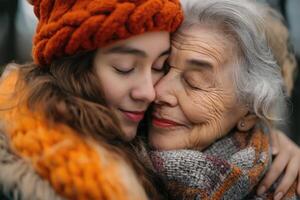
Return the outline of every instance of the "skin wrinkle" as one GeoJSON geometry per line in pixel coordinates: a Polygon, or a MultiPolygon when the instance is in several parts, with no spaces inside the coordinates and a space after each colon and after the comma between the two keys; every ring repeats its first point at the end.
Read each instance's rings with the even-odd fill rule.
{"type": "Polygon", "coordinates": [[[222,133],[222,124],[219,123],[219,118],[217,117],[213,117],[215,118],[211,118],[207,123],[203,123],[192,130],[192,134],[191,132],[192,137],[189,137],[189,148],[191,148],[200,147],[200,151],[201,150],[207,147],[215,141],[223,136],[222,133]],[[200,132],[203,135],[199,135],[200,132]]]}
{"type": "MultiPolygon", "coordinates": [[[[192,127],[188,125],[190,124],[187,124],[187,122],[179,118],[175,118],[177,117],[175,116],[171,118],[173,119],[171,120],[173,120],[179,123],[184,125],[185,126],[178,127],[175,129],[181,128],[185,128],[189,129],[192,127]]],[[[172,114],[169,114],[168,111],[163,109],[162,107],[162,109],[158,108],[160,109],[156,112],[160,117],[168,119],[172,114]]],[[[158,105],[157,107],[159,107],[158,105]]]]}
{"type": "MultiPolygon", "coordinates": [[[[204,93],[199,93],[195,92],[194,94],[188,96],[191,97],[192,97],[193,105],[194,107],[198,107],[199,111],[201,108],[202,112],[206,112],[206,115],[202,116],[205,118],[198,118],[198,120],[196,121],[194,121],[194,123],[197,123],[199,121],[206,122],[215,117],[216,117],[215,115],[220,112],[214,112],[218,110],[218,108],[215,108],[215,109],[210,106],[212,102],[215,106],[214,102],[214,98],[212,98],[208,95],[202,94],[204,93]]],[[[182,104],[182,107],[188,106],[189,105],[182,104]]],[[[186,101],[183,98],[182,102],[186,101]]],[[[189,119],[189,120],[193,122],[192,120],[193,119],[189,119]]],[[[189,114],[192,115],[192,113],[189,114]]]]}
{"type": "MultiPolygon", "coordinates": [[[[222,113],[231,108],[227,107],[226,109],[227,104],[223,102],[225,98],[221,95],[219,95],[217,91],[213,91],[208,94],[196,94],[194,95],[199,95],[199,96],[195,98],[191,98],[193,99],[195,104],[193,105],[197,105],[202,106],[200,107],[205,107],[203,113],[206,113],[206,119],[204,119],[198,127],[198,131],[197,132],[205,133],[206,136],[200,138],[210,138],[212,134],[210,133],[217,133],[217,138],[221,137],[221,129],[222,125],[220,123],[222,117],[222,113]],[[212,127],[216,129],[212,131],[210,129],[206,127],[212,127]],[[199,131],[199,129],[203,129],[204,128],[207,130],[205,131],[199,131]],[[201,95],[205,96],[201,98],[201,95]],[[206,125],[205,127],[201,127],[204,125],[206,125]],[[199,105],[199,102],[201,102],[201,104],[199,105]],[[212,106],[207,106],[210,105],[212,106]]],[[[202,143],[197,139],[196,135],[198,134],[195,134],[194,140],[196,137],[196,143],[202,143]]],[[[197,123],[196,121],[195,124],[197,123]]]]}
{"type": "Polygon", "coordinates": [[[186,90],[187,92],[187,96],[193,101],[195,105],[199,105],[205,108],[206,106],[211,105],[213,105],[209,108],[206,108],[206,113],[208,117],[206,118],[211,119],[217,119],[221,117],[221,113],[225,111],[230,109],[231,108],[225,105],[230,105],[231,102],[234,98],[231,93],[225,93],[225,90],[221,88],[221,84],[217,84],[212,88],[207,89],[209,90],[202,90],[201,88],[201,93],[198,92],[200,91],[194,90],[190,91],[186,90]]]}
{"type": "Polygon", "coordinates": [[[221,125],[222,124],[218,123],[218,119],[214,118],[206,123],[204,123],[200,126],[198,126],[194,129],[192,131],[190,139],[188,144],[189,146],[189,148],[194,149],[198,147],[199,147],[200,150],[203,150],[205,148],[206,148],[215,141],[223,136],[222,134],[222,130],[221,125]],[[199,133],[202,133],[201,137],[199,137],[199,133]]]}
{"type": "Polygon", "coordinates": [[[172,39],[172,46],[179,50],[184,50],[193,51],[193,52],[202,54],[208,57],[209,60],[209,58],[213,58],[213,59],[208,61],[213,61],[214,65],[214,66],[223,62],[224,62],[221,58],[223,57],[221,53],[225,51],[225,48],[222,48],[222,46],[226,47],[225,46],[222,41],[222,40],[218,38],[216,44],[223,44],[221,45],[214,45],[216,46],[207,43],[207,40],[209,40],[209,38],[199,38],[199,37],[188,34],[184,34],[178,31],[172,39]],[[189,38],[188,41],[183,38],[189,38]],[[219,50],[220,48],[221,46],[221,50],[219,50]]]}
{"type": "Polygon", "coordinates": [[[217,84],[215,79],[210,80],[212,75],[211,76],[206,73],[207,72],[203,70],[203,72],[196,69],[197,70],[191,70],[183,74],[185,81],[189,84],[197,89],[209,92],[212,89],[216,87],[216,83],[217,84]],[[201,75],[201,73],[203,74],[202,79],[199,79],[199,75],[201,75]]]}
{"type": "Polygon", "coordinates": [[[199,125],[198,126],[197,131],[195,131],[194,136],[190,142],[194,146],[198,146],[205,147],[210,144],[211,140],[209,139],[214,138],[213,142],[221,137],[222,137],[222,126],[221,122],[222,114],[227,111],[232,109],[226,105],[230,105],[232,100],[233,100],[232,95],[228,94],[226,95],[223,93],[220,94],[221,90],[217,91],[216,89],[216,91],[212,91],[206,94],[198,94],[199,96],[202,95],[205,97],[193,98],[195,105],[204,107],[205,111],[202,112],[206,114],[206,120],[199,125]],[[204,142],[200,140],[204,138],[208,138],[207,139],[208,142],[204,142]],[[199,134],[199,133],[204,133],[201,138],[199,134]],[[199,101],[200,102],[202,103],[199,105],[199,101]]]}
{"type": "MultiPolygon", "coordinates": [[[[184,96],[188,96],[187,92],[184,88],[180,87],[180,88],[176,90],[177,87],[173,87],[172,91],[170,93],[174,95],[177,98],[175,99],[180,99],[186,97],[184,96]]],[[[174,78],[180,78],[180,75],[182,72],[183,71],[175,67],[173,67],[173,73],[177,73],[177,76],[174,76],[174,78]]],[[[185,124],[187,128],[191,128],[191,127],[186,121],[182,121],[183,123],[184,124],[185,124]]],[[[178,101],[178,103],[180,106],[184,106],[181,103],[181,101],[178,101]]],[[[188,119],[188,116],[185,115],[185,113],[181,113],[185,116],[184,117],[188,119]]],[[[162,113],[161,116],[164,117],[164,112],[160,112],[162,113]]],[[[178,122],[182,122],[180,121],[182,120],[178,119],[177,118],[178,122]]]]}
{"type": "Polygon", "coordinates": [[[241,118],[247,114],[247,109],[238,99],[236,95],[234,82],[232,82],[235,68],[234,62],[238,52],[238,48],[227,35],[224,35],[221,29],[205,25],[187,29],[185,34],[177,34],[172,42],[172,51],[168,61],[170,67],[169,71],[156,86],[156,90],[158,102],[161,102],[158,109],[163,117],[165,112],[170,120],[174,119],[182,121],[186,121],[187,129],[167,129],[156,127],[150,131],[149,138],[149,142],[153,147],[161,150],[165,150],[183,148],[204,149],[235,127],[241,118]],[[199,60],[199,64],[192,62],[199,60]]]}

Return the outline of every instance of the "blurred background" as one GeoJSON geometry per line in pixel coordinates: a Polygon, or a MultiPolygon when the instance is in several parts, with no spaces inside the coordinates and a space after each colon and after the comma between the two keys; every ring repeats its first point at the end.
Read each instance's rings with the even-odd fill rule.
{"type": "MultiPolygon", "coordinates": [[[[33,12],[32,6],[28,4],[26,0],[0,0],[0,72],[7,63],[14,62],[21,64],[32,61],[31,54],[32,38],[36,24],[36,18],[33,12]]],[[[258,0],[267,3],[278,11],[283,15],[285,23],[290,32],[290,41],[294,52],[295,52],[299,67],[300,55],[300,0],[258,0]]],[[[295,80],[291,98],[290,101],[290,113],[286,128],[284,126],[284,131],[300,146],[300,73],[299,73],[295,80]]]]}

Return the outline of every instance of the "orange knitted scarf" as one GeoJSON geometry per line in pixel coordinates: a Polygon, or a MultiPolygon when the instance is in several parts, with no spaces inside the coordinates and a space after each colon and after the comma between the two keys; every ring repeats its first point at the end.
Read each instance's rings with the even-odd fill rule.
{"type": "Polygon", "coordinates": [[[0,79],[0,120],[3,130],[9,138],[11,147],[15,153],[29,162],[41,177],[49,181],[54,190],[64,198],[75,200],[80,199],[84,200],[113,199],[127,200],[136,199],[146,199],[145,193],[139,184],[134,173],[129,167],[126,162],[91,139],[82,137],[73,130],[62,124],[50,124],[38,113],[31,113],[22,102],[18,104],[18,98],[12,98],[12,94],[18,77],[18,72],[14,70],[0,79]]]}

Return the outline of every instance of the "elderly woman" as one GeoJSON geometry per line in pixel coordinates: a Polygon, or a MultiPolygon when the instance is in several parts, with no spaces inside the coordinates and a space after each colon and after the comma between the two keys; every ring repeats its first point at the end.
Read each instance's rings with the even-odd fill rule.
{"type": "MultiPolygon", "coordinates": [[[[149,133],[149,142],[152,147],[159,150],[150,153],[155,168],[168,182],[168,188],[171,199],[231,199],[256,198],[253,192],[272,161],[268,130],[273,127],[275,123],[283,119],[283,113],[279,108],[284,107],[285,98],[280,70],[271,53],[264,35],[265,29],[262,15],[254,3],[249,1],[221,0],[182,0],[186,16],[185,21],[181,28],[172,39],[172,54],[168,62],[169,70],[165,77],[156,85],[157,95],[154,106],[152,123],[149,133]]],[[[283,193],[274,194],[268,192],[262,197],[279,199],[283,197],[283,193]]],[[[286,199],[295,199],[295,184],[285,196],[286,199]]]]}

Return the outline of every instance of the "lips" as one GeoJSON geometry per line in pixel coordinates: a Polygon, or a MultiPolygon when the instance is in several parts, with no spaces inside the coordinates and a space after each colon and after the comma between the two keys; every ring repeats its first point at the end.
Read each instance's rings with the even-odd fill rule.
{"type": "Polygon", "coordinates": [[[159,118],[155,116],[153,116],[152,120],[152,124],[157,127],[164,128],[169,128],[177,126],[182,126],[182,124],[180,124],[174,121],[167,119],[159,118]]]}
{"type": "Polygon", "coordinates": [[[131,111],[121,110],[122,113],[130,120],[134,122],[140,122],[144,117],[145,112],[143,111],[131,111]]]}

